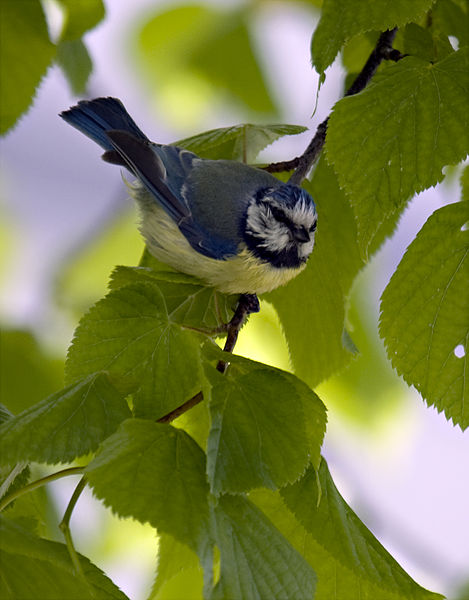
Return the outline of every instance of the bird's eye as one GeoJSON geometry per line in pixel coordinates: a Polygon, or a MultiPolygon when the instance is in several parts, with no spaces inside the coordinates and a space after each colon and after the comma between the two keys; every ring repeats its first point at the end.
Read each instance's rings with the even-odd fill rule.
{"type": "Polygon", "coordinates": [[[315,221],[311,226],[309,230],[312,233],[316,231],[317,225],[317,221],[315,221]]]}

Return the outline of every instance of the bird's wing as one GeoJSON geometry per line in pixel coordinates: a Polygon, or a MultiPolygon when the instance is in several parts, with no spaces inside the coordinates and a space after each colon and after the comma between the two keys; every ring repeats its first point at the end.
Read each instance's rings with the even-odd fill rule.
{"type": "Polygon", "coordinates": [[[203,161],[194,154],[188,151],[177,147],[154,144],[146,140],[140,139],[125,131],[116,130],[106,132],[112,146],[120,155],[128,167],[142,182],[158,203],[176,223],[183,234],[194,249],[203,255],[216,259],[223,259],[236,253],[238,248],[238,239],[218,233],[216,229],[206,227],[208,223],[200,222],[194,214],[186,192],[187,187],[186,183],[195,164],[203,161]]]}

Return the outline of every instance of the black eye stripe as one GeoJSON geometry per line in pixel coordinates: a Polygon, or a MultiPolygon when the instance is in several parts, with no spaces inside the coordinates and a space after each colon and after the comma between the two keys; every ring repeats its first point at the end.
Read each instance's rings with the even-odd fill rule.
{"type": "Polygon", "coordinates": [[[269,208],[272,214],[275,218],[278,221],[287,225],[291,223],[290,219],[287,217],[283,211],[274,206],[270,206],[269,208]]]}

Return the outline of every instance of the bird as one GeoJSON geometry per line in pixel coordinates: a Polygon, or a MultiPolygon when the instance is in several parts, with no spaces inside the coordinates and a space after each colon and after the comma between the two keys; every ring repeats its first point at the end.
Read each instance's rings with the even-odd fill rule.
{"type": "Polygon", "coordinates": [[[136,179],[127,183],[132,197],[136,200],[141,216],[140,229],[150,254],[177,271],[194,276],[206,285],[226,294],[262,294],[284,285],[303,270],[313,249],[317,218],[316,206],[308,192],[301,187],[282,182],[266,171],[234,160],[215,160],[205,159],[182,147],[151,142],[137,125],[118,98],[102,97],[90,100],[82,100],[58,116],[97,143],[104,150],[103,161],[127,168],[136,179]]]}

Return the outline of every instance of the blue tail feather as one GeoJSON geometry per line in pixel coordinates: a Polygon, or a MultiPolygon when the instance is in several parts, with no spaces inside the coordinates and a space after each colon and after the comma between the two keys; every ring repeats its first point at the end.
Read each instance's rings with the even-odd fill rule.
{"type": "Polygon", "coordinates": [[[118,99],[110,97],[104,97],[89,101],[85,100],[79,101],[77,105],[61,113],[60,116],[68,123],[83,133],[102,147],[106,151],[113,150],[113,146],[106,134],[107,131],[114,130],[121,130],[132,134],[139,139],[144,140],[148,139],[136,124],[127,112],[124,106],[118,99]]]}

